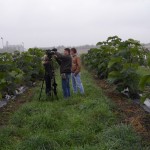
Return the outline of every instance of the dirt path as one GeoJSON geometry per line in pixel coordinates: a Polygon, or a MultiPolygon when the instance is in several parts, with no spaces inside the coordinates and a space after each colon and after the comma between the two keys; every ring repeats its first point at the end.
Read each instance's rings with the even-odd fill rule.
{"type": "Polygon", "coordinates": [[[141,135],[143,139],[146,143],[150,143],[150,114],[144,111],[139,105],[134,103],[121,94],[116,91],[115,92],[115,87],[109,84],[104,80],[100,80],[96,78],[95,77],[96,83],[97,84],[101,87],[106,96],[110,99],[114,101],[117,106],[118,109],[113,112],[119,116],[121,116],[121,120],[120,120],[122,123],[131,124],[135,130],[135,131],[141,135]]]}

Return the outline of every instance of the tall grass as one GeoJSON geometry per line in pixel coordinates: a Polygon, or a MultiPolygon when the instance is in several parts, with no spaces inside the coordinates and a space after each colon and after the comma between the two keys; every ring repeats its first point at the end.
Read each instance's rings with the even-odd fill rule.
{"type": "Polygon", "coordinates": [[[24,104],[11,118],[9,125],[0,129],[0,149],[3,150],[69,150],[140,150],[144,150],[149,149],[142,146],[141,142],[141,138],[133,131],[132,127],[124,124],[118,124],[118,119],[112,111],[116,106],[108,99],[104,95],[99,87],[98,88],[87,71],[82,71],[82,77],[83,83],[85,90],[85,95],[83,96],[79,94],[75,95],[72,94],[71,98],[67,99],[63,99],[62,95],[60,79],[59,76],[57,77],[58,85],[59,100],[52,100],[48,97],[45,96],[44,90],[43,89],[42,97],[40,101],[38,99],[40,90],[40,86],[36,88],[31,102],[24,104]]]}

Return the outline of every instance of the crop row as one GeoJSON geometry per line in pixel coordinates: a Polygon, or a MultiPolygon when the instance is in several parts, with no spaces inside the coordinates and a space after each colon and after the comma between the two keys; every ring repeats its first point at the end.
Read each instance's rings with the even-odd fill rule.
{"type": "Polygon", "coordinates": [[[118,36],[114,36],[112,37],[108,37],[106,41],[100,42],[97,43],[97,48],[90,49],[87,54],[83,54],[82,56],[82,60],[84,64],[87,68],[92,70],[96,72],[97,76],[101,79],[107,79],[107,81],[111,83],[116,85],[116,89],[121,92],[125,90],[126,88],[127,93],[130,98],[136,99],[140,99],[142,94],[142,98],[143,102],[146,98],[150,96],[150,86],[149,88],[150,82],[150,52],[146,49],[140,43],[140,42],[133,39],[129,39],[125,41],[122,41],[118,36]]]}
{"type": "Polygon", "coordinates": [[[43,51],[39,49],[35,48],[30,48],[28,51],[20,53],[19,51],[15,51],[14,53],[0,53],[0,99],[4,98],[5,95],[15,95],[16,93],[16,89],[23,85],[27,85],[29,86],[33,84],[36,80],[41,78],[42,77],[43,77],[44,72],[41,61],[41,57],[43,56],[43,51]]]}

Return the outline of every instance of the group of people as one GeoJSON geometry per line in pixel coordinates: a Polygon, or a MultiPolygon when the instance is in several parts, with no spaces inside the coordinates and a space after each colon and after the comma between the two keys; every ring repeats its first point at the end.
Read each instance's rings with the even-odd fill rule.
{"type": "MultiPolygon", "coordinates": [[[[81,81],[80,73],[81,69],[81,63],[80,58],[77,53],[77,50],[74,48],[68,49],[70,48],[65,48],[64,50],[64,54],[58,53],[60,52],[55,52],[53,56],[54,56],[60,67],[60,72],[62,84],[62,89],[64,98],[68,98],[71,96],[70,89],[70,79],[72,79],[72,84],[73,92],[76,93],[79,91],[82,94],[84,94],[84,89],[83,85],[81,81]]],[[[51,65],[51,61],[49,59],[47,55],[45,56],[44,57],[43,64],[45,67],[46,75],[45,73],[46,90],[46,94],[49,95],[51,94],[51,74],[53,73],[52,70],[53,70],[51,65]]]]}

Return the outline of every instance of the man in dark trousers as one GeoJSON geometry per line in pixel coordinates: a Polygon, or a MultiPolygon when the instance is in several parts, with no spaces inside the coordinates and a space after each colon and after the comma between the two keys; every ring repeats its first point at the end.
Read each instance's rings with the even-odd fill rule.
{"type": "Polygon", "coordinates": [[[48,56],[47,54],[45,55],[44,55],[42,63],[45,69],[45,73],[44,80],[45,78],[46,90],[45,88],[46,95],[51,96],[51,81],[53,72],[52,71],[53,69],[52,68],[51,61],[48,56]]]}
{"type": "Polygon", "coordinates": [[[71,74],[72,60],[70,54],[70,50],[69,48],[65,48],[64,51],[64,55],[59,53],[60,52],[56,52],[55,55],[55,57],[57,61],[60,66],[60,72],[62,80],[62,84],[63,94],[64,98],[66,98],[70,97],[70,80],[71,74]]]}

